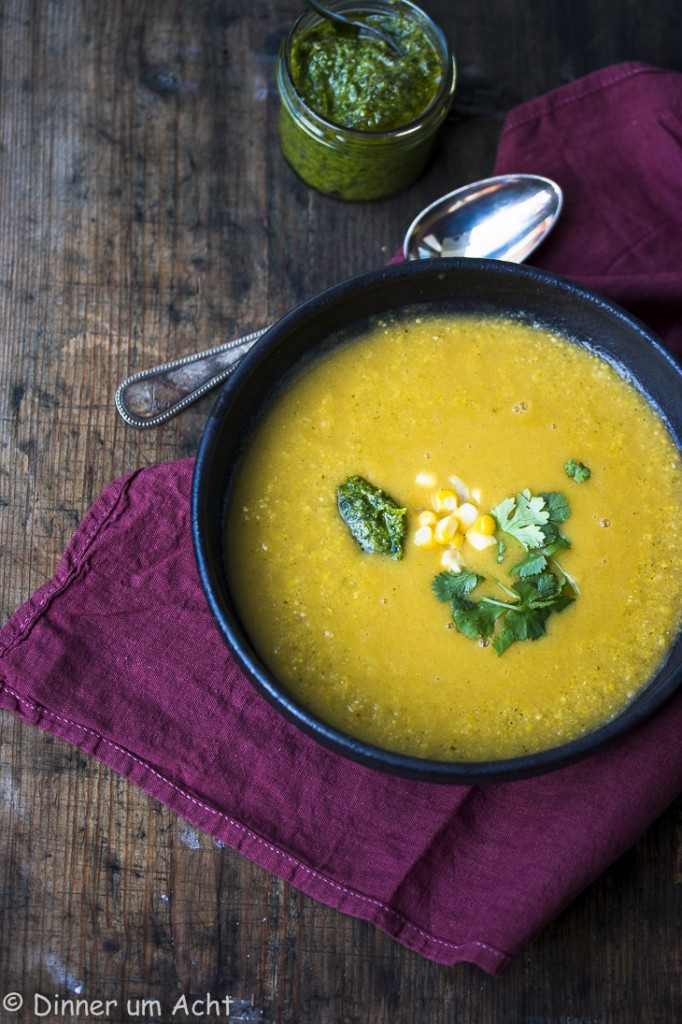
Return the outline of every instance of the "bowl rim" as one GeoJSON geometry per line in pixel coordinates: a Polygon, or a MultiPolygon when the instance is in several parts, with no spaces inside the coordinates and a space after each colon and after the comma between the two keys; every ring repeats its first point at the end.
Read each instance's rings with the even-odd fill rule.
{"type": "MultiPolygon", "coordinates": [[[[682,365],[650,328],[618,304],[562,276],[532,266],[465,257],[457,257],[390,264],[344,280],[309,297],[277,320],[262,336],[223,385],[204,428],[196,458],[191,489],[191,523],[194,551],[202,589],[219,632],[249,681],[281,715],[307,735],[343,757],[386,773],[423,782],[468,785],[515,781],[554,771],[599,752],[646,720],[669,700],[682,682],[682,629],[670,647],[651,682],[673,662],[668,684],[654,689],[647,683],[636,699],[599,727],[568,742],[533,753],[482,761],[433,760],[389,751],[366,742],[336,728],[298,703],[259,658],[239,620],[235,607],[225,603],[217,587],[206,528],[210,496],[208,486],[220,430],[237,393],[286,337],[319,310],[344,300],[350,294],[408,276],[478,271],[519,278],[539,287],[554,289],[563,295],[601,310],[634,330],[668,367],[682,385],[682,365]]],[[[682,451],[682,441],[652,397],[640,385],[639,390],[667,424],[676,443],[682,451]]],[[[619,366],[639,386],[638,378],[626,363],[619,366]]],[[[597,352],[618,367],[618,360],[597,352]]],[[[223,515],[228,498],[222,495],[223,515]]],[[[224,571],[224,587],[227,592],[227,575],[224,571]]]]}

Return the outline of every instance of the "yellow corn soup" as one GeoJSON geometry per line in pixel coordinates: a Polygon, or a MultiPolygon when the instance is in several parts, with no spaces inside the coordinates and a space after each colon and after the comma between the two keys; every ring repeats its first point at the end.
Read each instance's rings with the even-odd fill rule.
{"type": "Polygon", "coordinates": [[[682,473],[679,451],[662,419],[620,373],[586,348],[532,326],[507,320],[418,316],[409,322],[377,320],[364,336],[333,349],[311,365],[278,398],[261,421],[239,470],[226,521],[227,567],[240,616],[260,656],[303,706],[340,730],[380,747],[427,759],[474,761],[523,755],[565,743],[615,715],[653,675],[677,633],[682,615],[682,473]],[[509,602],[510,569],[526,554],[513,538],[499,563],[497,540],[479,551],[460,529],[456,542],[438,543],[420,530],[433,517],[435,492],[454,491],[460,506],[465,500],[481,515],[521,491],[563,493],[572,511],[560,529],[572,545],[554,556],[579,591],[571,606],[548,618],[544,637],[514,643],[500,656],[489,641],[472,639],[455,629],[449,605],[435,598],[431,581],[446,567],[475,571],[487,579],[480,589],[509,602]],[[337,510],[337,487],[354,474],[385,490],[407,513],[403,559],[361,550],[337,510]],[[568,458],[589,466],[590,478],[579,483],[564,471],[568,458]]]}

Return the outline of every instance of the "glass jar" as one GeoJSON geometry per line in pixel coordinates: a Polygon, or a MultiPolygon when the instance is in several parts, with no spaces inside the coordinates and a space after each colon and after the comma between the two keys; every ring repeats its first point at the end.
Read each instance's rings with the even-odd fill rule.
{"type": "MultiPolygon", "coordinates": [[[[433,69],[432,89],[427,93],[423,109],[410,112],[407,121],[387,128],[363,127],[363,109],[349,112],[360,121],[349,127],[331,120],[326,112],[321,113],[303,93],[310,77],[297,66],[297,55],[316,29],[331,33],[335,26],[308,10],[295,21],[280,49],[277,71],[277,83],[281,104],[279,119],[280,144],[285,157],[294,170],[307,184],[328,195],[345,200],[377,199],[403,190],[420,174],[429,159],[436,133],[448,113],[455,87],[455,64],[448,43],[441,30],[419,7],[405,0],[331,0],[328,7],[347,16],[367,18],[385,30],[388,18],[389,35],[391,18],[424,44],[433,69]]],[[[398,70],[403,77],[421,73],[416,65],[425,63],[414,56],[378,60],[366,52],[372,47],[367,37],[357,36],[351,39],[350,60],[367,60],[371,75],[393,75],[393,59],[402,62],[398,70]]],[[[355,95],[362,106],[361,74],[354,75],[352,65],[343,68],[336,81],[347,75],[351,107],[355,95]]],[[[367,120],[376,120],[377,101],[366,102],[367,120]]],[[[384,83],[378,82],[380,94],[384,83]]]]}

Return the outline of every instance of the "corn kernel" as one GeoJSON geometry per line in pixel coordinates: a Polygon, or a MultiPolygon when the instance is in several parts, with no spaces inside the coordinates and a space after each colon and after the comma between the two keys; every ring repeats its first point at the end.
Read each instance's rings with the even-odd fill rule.
{"type": "Polygon", "coordinates": [[[463,563],[458,552],[450,548],[449,548],[443,552],[440,562],[445,569],[456,572],[460,572],[463,567],[463,563]]]}
{"type": "Polygon", "coordinates": [[[423,548],[433,547],[435,543],[433,533],[433,528],[429,525],[424,525],[417,529],[414,534],[414,542],[416,546],[423,548]]]}
{"type": "Polygon", "coordinates": [[[466,536],[467,541],[477,550],[481,551],[496,544],[496,540],[493,536],[484,534],[477,530],[472,528],[467,531],[466,536]]]}
{"type": "Polygon", "coordinates": [[[458,499],[458,502],[462,503],[470,499],[469,491],[466,485],[459,477],[453,475],[449,477],[449,482],[452,484],[458,499]]]}
{"type": "Polygon", "coordinates": [[[449,545],[454,548],[457,549],[461,548],[463,544],[465,539],[465,535],[460,530],[449,540],[449,545]]]}
{"type": "Polygon", "coordinates": [[[416,475],[415,482],[419,485],[431,488],[435,487],[437,480],[435,474],[424,472],[420,472],[416,475]]]}
{"type": "Polygon", "coordinates": [[[490,514],[484,514],[477,519],[474,525],[474,529],[483,534],[489,536],[494,534],[496,530],[496,521],[490,514]]]}
{"type": "Polygon", "coordinates": [[[441,544],[447,544],[453,539],[458,530],[459,525],[457,519],[451,514],[440,519],[435,526],[433,531],[435,540],[441,544]]]}
{"type": "Polygon", "coordinates": [[[473,526],[478,518],[479,514],[477,507],[469,502],[465,502],[453,512],[465,530],[473,526]]]}
{"type": "Polygon", "coordinates": [[[435,512],[428,510],[422,510],[418,516],[418,521],[421,526],[434,526],[437,522],[437,516],[435,512]]]}
{"type": "Polygon", "coordinates": [[[452,490],[448,489],[442,489],[435,492],[431,495],[432,504],[436,512],[445,511],[452,512],[457,508],[458,502],[456,493],[452,490]]]}
{"type": "Polygon", "coordinates": [[[480,489],[472,489],[471,494],[471,499],[474,504],[480,505],[482,500],[482,493],[480,489]]]}

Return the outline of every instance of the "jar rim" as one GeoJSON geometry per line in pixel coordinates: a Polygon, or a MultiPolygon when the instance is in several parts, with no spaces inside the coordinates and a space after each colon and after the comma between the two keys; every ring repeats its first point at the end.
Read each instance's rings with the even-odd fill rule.
{"type": "MultiPolygon", "coordinates": [[[[299,102],[313,123],[325,130],[340,133],[345,137],[359,141],[369,139],[399,139],[422,131],[431,117],[440,110],[444,102],[453,96],[456,82],[456,64],[447,38],[438,24],[421,8],[409,0],[339,0],[330,0],[328,6],[346,13],[367,11],[375,13],[371,8],[384,9],[393,14],[399,9],[425,27],[431,34],[431,41],[437,44],[438,54],[442,61],[443,77],[435,94],[426,108],[416,117],[393,129],[366,129],[347,127],[332,121],[320,114],[311,107],[296,86],[289,60],[291,45],[303,23],[307,22],[309,27],[322,23],[324,19],[313,10],[306,10],[296,18],[283,41],[280,51],[280,64],[284,66],[289,84],[299,102]]],[[[447,113],[448,102],[442,114],[447,113]]]]}

